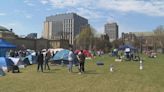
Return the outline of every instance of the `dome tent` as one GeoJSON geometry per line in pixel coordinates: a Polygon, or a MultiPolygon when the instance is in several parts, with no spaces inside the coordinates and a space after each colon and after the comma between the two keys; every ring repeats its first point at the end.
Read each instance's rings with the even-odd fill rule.
{"type": "Polygon", "coordinates": [[[0,68],[0,77],[3,76],[5,76],[5,72],[0,68]]]}
{"type": "Polygon", "coordinates": [[[0,68],[2,68],[2,70],[7,71],[5,70],[10,70],[11,68],[14,64],[14,63],[11,59],[3,57],[0,57],[0,62],[1,60],[0,64],[0,68]]]}

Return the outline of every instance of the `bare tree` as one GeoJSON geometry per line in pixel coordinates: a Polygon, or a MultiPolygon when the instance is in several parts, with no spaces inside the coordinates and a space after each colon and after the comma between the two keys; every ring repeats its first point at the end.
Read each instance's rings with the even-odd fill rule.
{"type": "Polygon", "coordinates": [[[157,47],[164,48],[164,26],[160,25],[162,26],[158,26],[154,31],[155,35],[154,36],[155,42],[154,40],[155,44],[154,42],[155,48],[157,47]]]}

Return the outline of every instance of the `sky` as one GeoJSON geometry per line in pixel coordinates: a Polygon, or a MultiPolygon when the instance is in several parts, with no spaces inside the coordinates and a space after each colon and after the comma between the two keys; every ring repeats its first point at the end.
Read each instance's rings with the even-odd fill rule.
{"type": "Polygon", "coordinates": [[[123,32],[150,32],[154,30],[157,26],[164,25],[164,0],[1,0],[0,7],[0,25],[10,29],[12,28],[14,32],[18,35],[26,35],[30,33],[38,33],[39,38],[40,37],[44,29],[43,24],[47,16],[55,15],[58,14],[69,13],[73,12],[83,17],[88,19],[90,25],[99,33],[104,33],[104,25],[107,23],[116,22],[119,26],[119,35],[123,32]]]}

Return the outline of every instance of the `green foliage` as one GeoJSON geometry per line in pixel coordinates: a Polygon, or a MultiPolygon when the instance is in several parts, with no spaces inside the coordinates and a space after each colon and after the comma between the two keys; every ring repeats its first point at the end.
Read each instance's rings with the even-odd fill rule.
{"type": "Polygon", "coordinates": [[[88,27],[84,27],[77,38],[76,39],[76,45],[82,49],[90,49],[88,48],[92,47],[93,44],[92,44],[94,37],[94,33],[92,29],[93,28],[88,27]]]}

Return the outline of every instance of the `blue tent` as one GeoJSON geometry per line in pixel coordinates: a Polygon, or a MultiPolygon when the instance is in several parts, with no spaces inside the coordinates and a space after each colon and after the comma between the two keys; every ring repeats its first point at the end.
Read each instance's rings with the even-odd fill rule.
{"type": "MultiPolygon", "coordinates": [[[[56,53],[52,59],[53,59],[54,63],[60,64],[65,63],[63,64],[68,64],[69,63],[68,60],[68,55],[70,51],[70,50],[65,49],[63,50],[62,50],[56,53]]],[[[78,62],[76,55],[75,54],[73,55],[74,59],[73,61],[75,62],[73,62],[76,66],[78,62]]]]}
{"type": "Polygon", "coordinates": [[[4,57],[0,57],[0,68],[4,69],[2,70],[7,70],[11,68],[14,64],[14,63],[11,59],[4,57]]]}
{"type": "Polygon", "coordinates": [[[14,48],[16,48],[16,46],[10,43],[9,43],[2,39],[0,39],[0,57],[5,57],[6,55],[7,49],[14,48]]]}
{"type": "Polygon", "coordinates": [[[5,41],[6,40],[0,39],[0,48],[16,48],[16,46],[10,43],[5,41]]]}
{"type": "Polygon", "coordinates": [[[131,45],[122,45],[120,46],[119,46],[118,50],[125,50],[126,48],[130,48],[132,50],[137,50],[137,48],[136,48],[131,45]]]}
{"type": "Polygon", "coordinates": [[[28,55],[27,54],[26,59],[27,57],[31,65],[32,64],[36,64],[36,56],[30,55],[28,55]]]}
{"type": "Polygon", "coordinates": [[[5,76],[5,72],[0,68],[0,77],[3,76],[5,76]]]}

